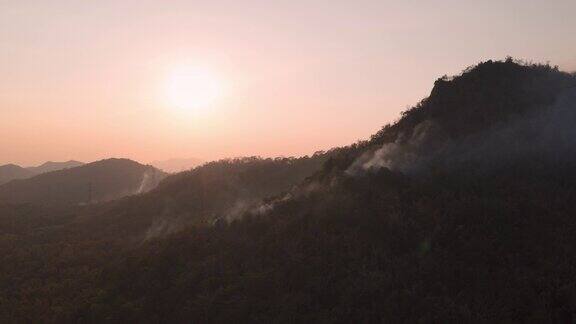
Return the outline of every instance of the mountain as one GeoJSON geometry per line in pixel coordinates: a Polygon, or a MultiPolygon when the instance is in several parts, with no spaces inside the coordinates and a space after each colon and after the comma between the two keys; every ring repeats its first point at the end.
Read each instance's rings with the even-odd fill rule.
{"type": "Polygon", "coordinates": [[[193,225],[208,226],[215,223],[231,221],[249,210],[255,205],[260,204],[266,197],[278,195],[289,190],[319,170],[323,164],[334,152],[319,152],[311,157],[265,159],[257,157],[251,157],[214,161],[192,170],[169,176],[165,179],[153,190],[146,194],[130,197],[105,204],[91,206],[90,211],[81,211],[99,215],[95,217],[86,217],[83,225],[90,229],[90,236],[94,235],[113,238],[121,234],[121,238],[144,242],[152,239],[165,237],[193,225]]]}
{"type": "Polygon", "coordinates": [[[161,161],[157,161],[151,162],[151,165],[159,169],[169,173],[175,173],[184,171],[189,170],[200,165],[204,163],[204,161],[200,159],[194,158],[177,158],[171,159],[161,161]]]}
{"type": "Polygon", "coordinates": [[[0,166],[0,185],[12,181],[12,180],[29,178],[35,175],[53,171],[75,167],[82,165],[84,163],[72,160],[71,160],[66,162],[52,162],[50,161],[36,167],[30,167],[24,168],[13,164],[9,164],[0,166]]]}
{"type": "Polygon", "coordinates": [[[1,185],[15,179],[20,179],[27,178],[35,174],[34,172],[13,164],[8,164],[0,166],[0,185],[1,185]]]}
{"type": "Polygon", "coordinates": [[[109,159],[91,163],[76,167],[49,172],[25,179],[10,182],[0,186],[0,202],[19,203],[34,203],[47,204],[51,203],[62,204],[77,204],[111,200],[128,195],[145,192],[154,187],[166,174],[150,166],[146,166],[127,159],[109,159]]]}
{"type": "Polygon", "coordinates": [[[0,322],[118,322],[283,323],[306,322],[335,323],[426,322],[573,322],[576,318],[576,174],[576,76],[545,65],[507,61],[488,61],[466,69],[460,76],[440,78],[427,98],[402,114],[398,122],[384,127],[368,140],[301,159],[245,159],[214,162],[167,178],[151,192],[106,203],[75,207],[0,204],[0,322]]]}
{"type": "Polygon", "coordinates": [[[28,167],[27,169],[35,173],[35,174],[39,174],[65,169],[76,167],[83,165],[84,163],[78,161],[72,160],[64,162],[55,162],[49,161],[39,166],[35,167],[28,167]]]}
{"type": "Polygon", "coordinates": [[[319,172],[285,194],[256,206],[227,224],[219,223],[212,227],[192,227],[171,236],[155,240],[117,260],[102,280],[110,287],[104,300],[115,298],[124,302],[102,304],[110,310],[122,309],[127,312],[114,318],[139,321],[155,317],[170,321],[225,322],[438,322],[573,322],[576,305],[576,256],[576,205],[576,129],[576,77],[545,65],[525,65],[510,61],[486,62],[466,70],[460,77],[438,79],[429,97],[403,114],[399,122],[385,127],[368,141],[349,146],[330,158],[319,172]]]}

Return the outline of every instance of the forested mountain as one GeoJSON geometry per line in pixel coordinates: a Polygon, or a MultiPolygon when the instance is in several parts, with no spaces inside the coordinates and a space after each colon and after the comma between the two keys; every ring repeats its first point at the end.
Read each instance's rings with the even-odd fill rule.
{"type": "Polygon", "coordinates": [[[35,173],[31,171],[14,164],[8,164],[0,166],[0,185],[6,183],[15,179],[20,179],[27,178],[35,174],[35,173]]]}
{"type": "Polygon", "coordinates": [[[11,203],[63,204],[70,204],[91,203],[110,200],[129,195],[147,191],[154,187],[164,177],[164,173],[150,166],[145,166],[133,161],[125,159],[108,159],[87,164],[82,166],[45,173],[29,178],[10,182],[0,186],[0,202],[11,203]]]}
{"type": "Polygon", "coordinates": [[[68,160],[70,161],[62,162],[56,162],[50,161],[46,162],[39,166],[33,167],[28,167],[27,169],[35,173],[35,174],[39,174],[65,169],[76,167],[83,165],[84,163],[78,161],[72,160],[68,160]]]}
{"type": "Polygon", "coordinates": [[[190,171],[170,176],[160,183],[158,187],[149,193],[83,209],[79,213],[82,226],[89,228],[92,233],[88,235],[98,239],[105,236],[124,241],[141,242],[156,238],[160,238],[183,229],[191,225],[206,226],[235,219],[261,203],[265,197],[277,195],[287,191],[307,177],[318,171],[331,153],[322,152],[311,157],[266,159],[254,157],[233,159],[207,163],[203,166],[190,171]],[[96,213],[97,217],[88,216],[96,213]]]}
{"type": "Polygon", "coordinates": [[[103,204],[67,208],[60,206],[0,205],[0,322],[74,322],[281,323],[310,322],[333,323],[427,322],[573,322],[576,309],[576,185],[576,77],[546,65],[517,63],[511,60],[485,62],[465,70],[460,76],[438,79],[429,97],[404,113],[399,121],[385,127],[369,140],[308,158],[271,160],[249,159],[216,162],[167,178],[152,192],[103,204]]]}

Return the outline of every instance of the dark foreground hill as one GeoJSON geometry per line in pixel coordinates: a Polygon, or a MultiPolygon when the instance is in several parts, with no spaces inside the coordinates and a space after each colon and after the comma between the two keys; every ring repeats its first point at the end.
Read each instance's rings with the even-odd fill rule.
{"type": "Polygon", "coordinates": [[[511,61],[482,63],[454,78],[437,81],[429,98],[405,113],[397,123],[385,127],[370,140],[333,151],[320,170],[297,185],[262,201],[249,199],[244,207],[219,209],[217,201],[234,207],[239,197],[252,197],[240,189],[265,195],[267,180],[272,191],[284,177],[272,176],[263,163],[247,171],[245,166],[225,163],[170,179],[150,193],[101,206],[49,210],[29,205],[1,206],[0,266],[0,322],[107,322],[290,323],[301,322],[342,323],[421,322],[573,322],[576,311],[576,163],[573,126],[576,122],[576,77],[545,65],[525,65],[511,61]],[[147,235],[149,228],[166,228],[174,229],[147,235]],[[205,221],[180,223],[198,214],[205,221]],[[215,176],[229,168],[228,182],[215,176]],[[178,201],[175,208],[157,203],[178,201]],[[178,217],[188,211],[195,215],[178,217]],[[210,204],[205,197],[216,197],[210,204]]]}
{"type": "Polygon", "coordinates": [[[60,204],[70,204],[91,203],[110,200],[129,195],[147,191],[154,187],[164,177],[164,173],[152,167],[143,165],[127,159],[108,159],[76,167],[44,173],[30,178],[13,181],[0,186],[0,202],[13,203],[60,204]]]}

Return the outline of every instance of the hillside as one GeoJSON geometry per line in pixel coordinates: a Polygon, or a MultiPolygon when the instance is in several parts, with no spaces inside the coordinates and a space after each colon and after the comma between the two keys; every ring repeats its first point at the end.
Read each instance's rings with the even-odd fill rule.
{"type": "Polygon", "coordinates": [[[575,233],[576,161],[573,126],[576,121],[576,78],[544,65],[528,66],[509,61],[483,63],[450,80],[438,80],[429,98],[404,114],[402,119],[375,135],[371,140],[347,148],[325,164],[325,168],[293,191],[243,215],[242,220],[211,228],[194,227],[164,240],[153,241],[108,267],[102,279],[110,290],[100,305],[104,310],[123,309],[115,318],[138,321],[149,318],[209,322],[451,322],[569,322],[574,320],[575,233]],[[112,297],[126,302],[106,303],[112,297]]]}
{"type": "Polygon", "coordinates": [[[422,322],[573,322],[576,308],[576,204],[576,129],[576,77],[546,65],[524,64],[508,60],[485,62],[464,71],[461,75],[437,80],[429,97],[404,113],[399,121],[382,129],[369,140],[308,158],[271,160],[247,159],[210,163],[191,171],[171,176],[147,194],[103,204],[67,209],[56,205],[50,210],[31,205],[0,205],[0,321],[105,322],[293,323],[298,322],[343,323],[422,322]]]}
{"type": "Polygon", "coordinates": [[[20,179],[27,178],[34,175],[35,173],[31,171],[16,165],[12,164],[9,164],[0,166],[0,185],[16,179],[20,179]]]}
{"type": "Polygon", "coordinates": [[[15,203],[60,204],[70,204],[91,203],[110,200],[129,195],[144,192],[154,187],[164,176],[162,172],[149,166],[145,166],[133,161],[125,159],[108,159],[72,168],[45,173],[29,178],[10,182],[0,186],[0,202],[15,203]]]}
{"type": "Polygon", "coordinates": [[[114,240],[143,242],[155,238],[161,238],[192,225],[204,226],[237,218],[254,206],[261,204],[264,198],[280,194],[289,190],[319,170],[331,153],[320,153],[311,157],[266,159],[251,157],[211,162],[193,170],[169,176],[152,191],[146,194],[134,196],[105,204],[91,206],[87,209],[78,210],[78,225],[90,230],[82,239],[90,238],[99,239],[106,237],[114,240]]]}

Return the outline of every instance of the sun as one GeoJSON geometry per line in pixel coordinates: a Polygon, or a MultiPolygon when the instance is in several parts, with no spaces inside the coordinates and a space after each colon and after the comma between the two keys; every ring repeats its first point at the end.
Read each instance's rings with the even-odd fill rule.
{"type": "Polygon", "coordinates": [[[189,109],[196,110],[210,108],[222,95],[222,85],[220,81],[213,72],[206,68],[191,66],[185,66],[175,69],[169,76],[166,89],[168,101],[171,105],[181,109],[189,109]]]}

